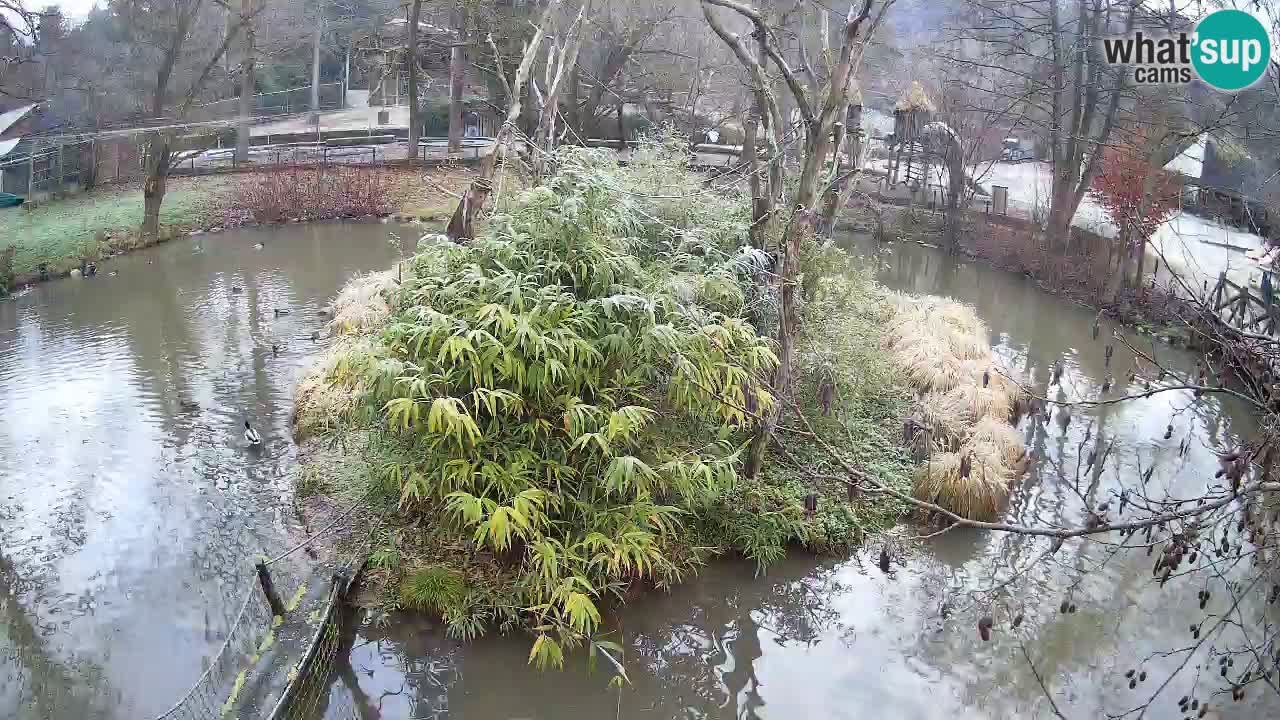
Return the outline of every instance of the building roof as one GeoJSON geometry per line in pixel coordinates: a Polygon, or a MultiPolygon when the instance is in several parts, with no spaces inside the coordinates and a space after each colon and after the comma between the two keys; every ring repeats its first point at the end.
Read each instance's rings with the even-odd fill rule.
{"type": "Polygon", "coordinates": [[[21,142],[21,138],[13,138],[8,140],[0,140],[0,159],[2,159],[16,147],[21,142]]]}
{"type": "Polygon", "coordinates": [[[36,108],[38,103],[31,104],[19,107],[0,114],[0,134],[2,134],[36,108]]]}
{"type": "Polygon", "coordinates": [[[1165,170],[1173,171],[1192,178],[1200,179],[1203,174],[1206,146],[1208,138],[1207,133],[1203,133],[1164,166],[1165,170]]]}

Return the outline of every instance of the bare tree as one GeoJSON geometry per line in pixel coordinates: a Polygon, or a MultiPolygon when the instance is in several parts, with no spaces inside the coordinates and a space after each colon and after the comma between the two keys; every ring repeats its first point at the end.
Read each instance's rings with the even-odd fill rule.
{"type": "Polygon", "coordinates": [[[1065,243],[1072,219],[1092,181],[1100,148],[1109,141],[1126,85],[1125,68],[1108,66],[1101,57],[1100,40],[1104,35],[1132,31],[1138,3],[1127,0],[1076,0],[1073,6],[1065,6],[1056,0],[1018,0],[1014,3],[993,0],[968,0],[965,25],[956,29],[955,40],[966,41],[961,47],[977,46],[977,51],[946,54],[945,60],[981,79],[973,88],[1027,106],[1027,120],[1043,128],[1052,170],[1047,230],[1065,243]]]}
{"type": "MultiPolygon", "coordinates": [[[[844,19],[838,56],[823,86],[807,89],[780,50],[778,31],[758,9],[732,0],[701,0],[705,17],[715,33],[729,46],[754,79],[757,97],[770,115],[775,127],[782,128],[784,121],[779,106],[770,89],[764,63],[747,49],[740,36],[728,31],[717,18],[713,6],[729,10],[749,22],[760,50],[783,79],[800,114],[804,132],[799,178],[790,202],[790,213],[781,235],[782,262],[778,279],[780,300],[779,343],[779,363],[773,379],[775,390],[785,397],[791,393],[794,344],[799,322],[797,286],[801,279],[800,255],[803,247],[814,238],[818,218],[817,203],[822,193],[820,182],[836,140],[836,122],[843,119],[854,71],[866,46],[858,41],[864,25],[871,18],[872,0],[850,7],[844,19]]],[[[749,475],[759,470],[766,444],[776,424],[777,410],[768,414],[756,432],[746,470],[749,475]]]]}
{"type": "Polygon", "coordinates": [[[28,9],[21,0],[0,0],[0,95],[25,99],[32,97],[30,81],[25,72],[34,62],[33,50],[37,43],[39,25],[38,14],[28,9]]]}
{"type": "Polygon", "coordinates": [[[144,66],[154,68],[153,82],[146,111],[153,120],[165,124],[149,134],[143,187],[144,215],[141,230],[145,237],[155,237],[159,229],[159,215],[166,190],[166,182],[175,160],[172,145],[175,130],[173,126],[185,118],[218,69],[222,59],[252,16],[241,13],[235,22],[217,39],[220,20],[211,8],[230,9],[220,0],[177,0],[171,3],[154,3],[147,0],[118,0],[112,7],[123,30],[129,33],[135,58],[144,66]],[[185,75],[185,88],[174,93],[175,75],[185,75]]]}
{"type": "Polygon", "coordinates": [[[676,7],[664,2],[650,5],[628,0],[615,0],[594,5],[587,19],[591,27],[579,59],[566,83],[567,116],[574,125],[575,132],[584,137],[600,130],[599,124],[620,104],[641,100],[651,88],[635,83],[643,72],[635,60],[651,50],[650,45],[661,32],[670,30],[676,7]],[[628,82],[636,86],[629,91],[628,82]]]}
{"type": "Polygon", "coordinates": [[[567,71],[576,65],[582,33],[583,18],[587,8],[583,4],[565,32],[563,41],[550,38],[543,83],[544,87],[539,86],[536,79],[531,80],[538,106],[538,125],[534,140],[534,178],[544,177],[547,170],[547,159],[555,146],[555,121],[559,111],[559,96],[567,71]]]}
{"type": "Polygon", "coordinates": [[[240,21],[244,38],[240,65],[239,116],[235,154],[236,161],[240,163],[247,162],[251,130],[250,125],[254,109],[256,46],[256,38],[254,17],[261,9],[259,0],[241,0],[240,21]]]}
{"type": "Polygon", "coordinates": [[[513,81],[507,82],[505,71],[501,65],[501,55],[491,35],[486,38],[497,63],[496,74],[503,86],[504,95],[508,100],[507,112],[503,123],[496,134],[494,148],[482,161],[479,174],[464,193],[449,222],[446,233],[449,239],[456,242],[474,237],[474,226],[475,220],[484,207],[492,190],[492,179],[496,170],[497,162],[520,119],[525,86],[529,81],[552,11],[556,4],[555,0],[545,0],[540,12],[531,37],[525,44],[513,81]]]}

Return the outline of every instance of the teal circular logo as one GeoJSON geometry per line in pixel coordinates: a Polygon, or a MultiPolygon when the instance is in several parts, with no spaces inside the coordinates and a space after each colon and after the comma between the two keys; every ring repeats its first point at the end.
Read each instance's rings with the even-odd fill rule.
{"type": "Polygon", "coordinates": [[[1219,10],[1208,15],[1197,24],[1192,57],[1193,66],[1202,80],[1217,89],[1228,91],[1240,90],[1250,86],[1262,77],[1271,59],[1271,42],[1265,27],[1255,16],[1241,10],[1219,10]]]}

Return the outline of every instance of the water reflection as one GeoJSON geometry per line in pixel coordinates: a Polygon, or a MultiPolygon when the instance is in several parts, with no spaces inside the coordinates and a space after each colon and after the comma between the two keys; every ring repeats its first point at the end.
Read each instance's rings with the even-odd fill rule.
{"type": "MultiPolygon", "coordinates": [[[[711,564],[702,575],[667,594],[644,597],[615,613],[610,621],[624,639],[632,684],[619,691],[607,687],[608,674],[575,657],[564,672],[539,673],[527,667],[528,637],[491,637],[460,647],[421,618],[399,618],[388,628],[362,626],[349,653],[352,671],[333,683],[328,718],[854,718],[1053,717],[1043,691],[1023,654],[1024,648],[1067,717],[1097,717],[1126,712],[1151,694],[1152,686],[1131,692],[1122,673],[1142,660],[1153,679],[1169,677],[1183,656],[1154,654],[1178,648],[1191,623],[1203,620],[1192,586],[1173,583],[1163,590],[1152,579],[1147,555],[1118,547],[1119,538],[1069,541],[1050,561],[1036,562],[1050,549],[1047,540],[956,530],[925,542],[888,576],[873,566],[878,547],[844,560],[790,559],[756,578],[750,566],[728,561],[711,564]],[[975,622],[986,612],[998,618],[992,642],[979,640],[975,622]],[[1015,613],[1026,618],[1016,634],[1008,626],[1015,613]],[[1058,612],[1063,598],[1079,608],[1074,614],[1058,612]]],[[[1075,414],[1069,423],[1025,421],[1020,427],[1039,460],[1013,493],[1006,517],[1019,523],[1080,522],[1084,498],[1102,498],[1132,487],[1153,467],[1146,491],[1181,498],[1201,491],[1217,467],[1213,448],[1237,443],[1255,428],[1247,411],[1230,398],[1173,392],[1075,414]],[[1113,447],[1105,462],[1087,469],[1085,458],[1099,438],[1113,447]]],[[[973,304],[988,325],[994,350],[1043,389],[1055,361],[1063,360],[1063,383],[1051,391],[1073,399],[1097,396],[1108,377],[1116,395],[1137,388],[1127,378],[1136,356],[1118,342],[1109,365],[1103,351],[1115,326],[1103,320],[1098,341],[1092,335],[1093,312],[1044,294],[1025,278],[970,264],[915,245],[857,247],[889,287],[919,293],[950,295],[973,304]]],[[[1217,686],[1190,673],[1175,680],[1146,717],[1179,718],[1176,699],[1196,687],[1204,698],[1217,686]]],[[[1129,333],[1128,341],[1173,368],[1194,372],[1194,356],[1129,333]]],[[[1269,693],[1255,693],[1233,709],[1249,717],[1277,716],[1280,707],[1269,693]]]]}
{"type": "Polygon", "coordinates": [[[286,494],[293,450],[288,425],[294,380],[314,349],[308,335],[324,321],[316,313],[351,274],[390,266],[405,248],[388,243],[388,225],[316,225],[185,239],[104,263],[97,278],[51,282],[12,302],[0,303],[0,594],[0,717],[67,719],[149,717],[166,708],[192,683],[224,636],[252,555],[280,546],[295,522],[286,494]],[[263,453],[246,454],[240,432],[248,417],[266,438],[263,453]],[[286,345],[283,355],[272,356],[271,343],[286,345]],[[279,318],[273,308],[291,310],[279,318]]]}

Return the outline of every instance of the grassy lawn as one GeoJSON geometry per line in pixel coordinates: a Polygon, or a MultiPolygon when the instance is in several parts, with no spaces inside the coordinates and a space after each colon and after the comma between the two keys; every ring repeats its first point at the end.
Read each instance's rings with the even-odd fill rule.
{"type": "MultiPolygon", "coordinates": [[[[138,235],[144,210],[141,184],[105,188],[39,204],[31,209],[24,207],[0,210],[0,254],[11,245],[15,249],[12,271],[21,282],[33,278],[41,263],[47,263],[49,272],[56,276],[79,266],[81,259],[96,260],[115,251],[130,250],[144,245],[138,235]]],[[[161,211],[161,238],[199,228],[243,222],[243,214],[234,212],[240,176],[171,178],[161,211]]],[[[447,168],[424,171],[415,169],[388,169],[386,190],[393,206],[409,218],[426,221],[446,219],[474,173],[465,169],[447,168]]]]}
{"type": "MultiPolygon", "coordinates": [[[[19,276],[36,272],[40,263],[48,263],[50,272],[59,273],[78,266],[81,258],[97,259],[116,249],[128,249],[137,245],[136,234],[143,216],[143,198],[140,184],[102,189],[43,203],[30,210],[22,207],[0,210],[0,245],[16,247],[13,270],[19,276]]],[[[171,179],[161,212],[162,227],[185,228],[201,225],[206,217],[221,213],[223,192],[229,183],[225,177],[171,179]]]]}

